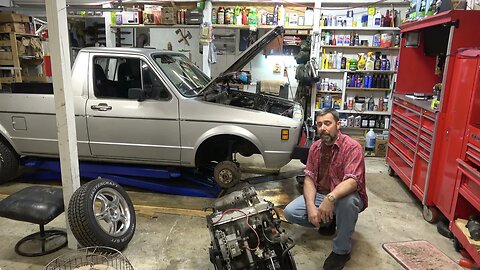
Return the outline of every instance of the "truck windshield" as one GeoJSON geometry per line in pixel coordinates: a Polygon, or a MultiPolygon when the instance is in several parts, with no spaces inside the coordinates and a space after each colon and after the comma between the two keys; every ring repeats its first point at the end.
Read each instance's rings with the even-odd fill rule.
{"type": "Polygon", "coordinates": [[[192,97],[197,95],[200,91],[210,80],[207,76],[189,61],[187,57],[180,55],[157,54],[152,56],[156,63],[165,74],[170,81],[174,84],[181,94],[187,97],[192,97]]]}

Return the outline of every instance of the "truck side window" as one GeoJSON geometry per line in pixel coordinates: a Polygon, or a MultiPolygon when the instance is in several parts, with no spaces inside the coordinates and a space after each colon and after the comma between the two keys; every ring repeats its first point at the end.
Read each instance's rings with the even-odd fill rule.
{"type": "Polygon", "coordinates": [[[142,62],[142,70],[143,88],[145,92],[147,99],[170,99],[170,94],[165,86],[161,80],[145,62],[142,62]]]}

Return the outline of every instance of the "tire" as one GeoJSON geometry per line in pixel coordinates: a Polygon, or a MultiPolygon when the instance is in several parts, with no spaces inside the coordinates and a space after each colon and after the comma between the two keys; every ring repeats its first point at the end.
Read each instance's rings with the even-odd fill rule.
{"type": "Polygon", "coordinates": [[[7,144],[4,141],[0,140],[0,183],[3,183],[13,179],[17,176],[19,165],[19,157],[11,147],[7,144]]]}
{"type": "Polygon", "coordinates": [[[233,162],[229,161],[222,161],[215,166],[214,171],[214,178],[218,185],[219,185],[223,188],[230,188],[236,185],[240,180],[241,174],[240,170],[237,165],[233,162]]]}
{"type": "Polygon", "coordinates": [[[80,187],[73,195],[69,203],[68,216],[68,221],[71,229],[75,237],[81,245],[85,247],[92,246],[107,246],[121,251],[128,245],[134,234],[136,226],[136,218],[133,205],[128,195],[121,186],[111,180],[99,178],[80,187]]]}

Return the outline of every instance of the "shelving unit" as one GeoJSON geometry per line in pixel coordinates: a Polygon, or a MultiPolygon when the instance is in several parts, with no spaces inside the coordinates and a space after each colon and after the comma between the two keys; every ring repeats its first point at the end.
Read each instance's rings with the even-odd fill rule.
{"type": "Polygon", "coordinates": [[[34,38],[38,38],[40,43],[40,38],[34,34],[13,32],[0,32],[0,36],[3,38],[9,38],[0,41],[0,45],[5,51],[0,52],[0,70],[2,70],[2,75],[0,78],[0,83],[5,83],[36,82],[46,82],[46,78],[43,73],[43,57],[40,55],[19,55],[19,45],[17,41],[23,37],[34,38]],[[31,69],[39,69],[41,70],[34,73],[36,74],[22,74],[22,70],[25,73],[31,69]]]}
{"type": "MultiPolygon", "coordinates": [[[[396,83],[395,58],[399,52],[399,46],[394,46],[394,37],[400,33],[400,28],[396,27],[356,27],[334,26],[320,26],[314,30],[312,38],[315,42],[312,46],[312,57],[316,58],[320,68],[322,68],[322,55],[324,51],[328,56],[332,53],[342,53],[341,57],[349,58],[356,57],[356,53],[363,53],[365,58],[368,52],[381,52],[382,55],[387,55],[390,62],[390,70],[354,70],[331,68],[318,70],[319,74],[320,80],[327,79],[339,86],[342,91],[341,98],[336,100],[341,118],[345,119],[352,115],[356,117],[360,116],[366,119],[375,120],[375,129],[380,131],[384,130],[385,118],[390,116],[392,103],[391,98],[396,83]],[[327,36],[336,37],[340,36],[344,37],[349,36],[351,32],[356,32],[360,40],[369,45],[353,46],[343,44],[339,45],[325,44],[324,37],[327,36]],[[374,34],[379,33],[391,33],[392,42],[390,47],[372,46],[374,34]],[[376,87],[364,87],[363,84],[366,76],[375,78],[375,82],[381,79],[383,84],[388,82],[388,87],[376,87]],[[370,98],[374,100],[376,111],[368,110],[367,102],[370,98]],[[361,109],[352,100],[357,100],[358,97],[358,102],[365,102],[361,109]],[[362,78],[361,85],[357,85],[357,78],[352,82],[353,76],[362,78]],[[387,110],[383,109],[384,100],[386,100],[387,110]]],[[[317,99],[326,99],[330,93],[322,91],[316,90],[312,96],[312,115],[322,107],[322,101],[318,102],[317,99]]],[[[362,137],[362,132],[367,128],[344,127],[344,131],[351,135],[356,134],[362,137]]]]}

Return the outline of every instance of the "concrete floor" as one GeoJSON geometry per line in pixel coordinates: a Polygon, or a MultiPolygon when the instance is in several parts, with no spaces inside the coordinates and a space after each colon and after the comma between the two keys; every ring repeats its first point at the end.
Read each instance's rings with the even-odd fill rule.
{"type": "MultiPolygon", "coordinates": [[[[352,258],[344,269],[404,269],[395,260],[382,249],[382,244],[388,242],[424,239],[430,242],[455,261],[460,258],[460,254],[456,253],[451,242],[437,233],[435,226],[424,221],[422,217],[421,204],[399,179],[388,176],[384,159],[374,158],[367,158],[367,182],[369,201],[369,208],[360,215],[353,238],[352,258]]],[[[198,217],[198,212],[193,215],[179,215],[159,213],[152,215],[137,214],[137,229],[133,239],[123,253],[137,270],[159,269],[213,269],[208,256],[210,237],[204,217],[198,217]]],[[[48,256],[33,258],[21,257],[14,252],[15,243],[24,236],[39,229],[36,225],[0,218],[0,235],[1,239],[0,252],[0,268],[4,270],[23,269],[42,269],[49,261],[70,250],[64,249],[48,256]]],[[[324,260],[331,250],[331,238],[319,236],[316,231],[289,224],[282,223],[282,227],[295,239],[297,244],[292,251],[299,270],[321,269],[324,260]]],[[[278,206],[284,205],[299,194],[294,177],[282,180],[255,185],[258,192],[265,198],[272,201],[278,206]]],[[[150,195],[151,201],[162,200],[171,206],[178,202],[194,209],[202,209],[210,200],[158,194],[141,194],[142,199],[150,195]]],[[[65,216],[61,215],[46,227],[65,227],[65,216]]],[[[300,163],[292,162],[281,171],[297,170],[303,167],[300,163]]],[[[135,205],[138,195],[135,191],[135,196],[131,195],[135,205]]]]}

